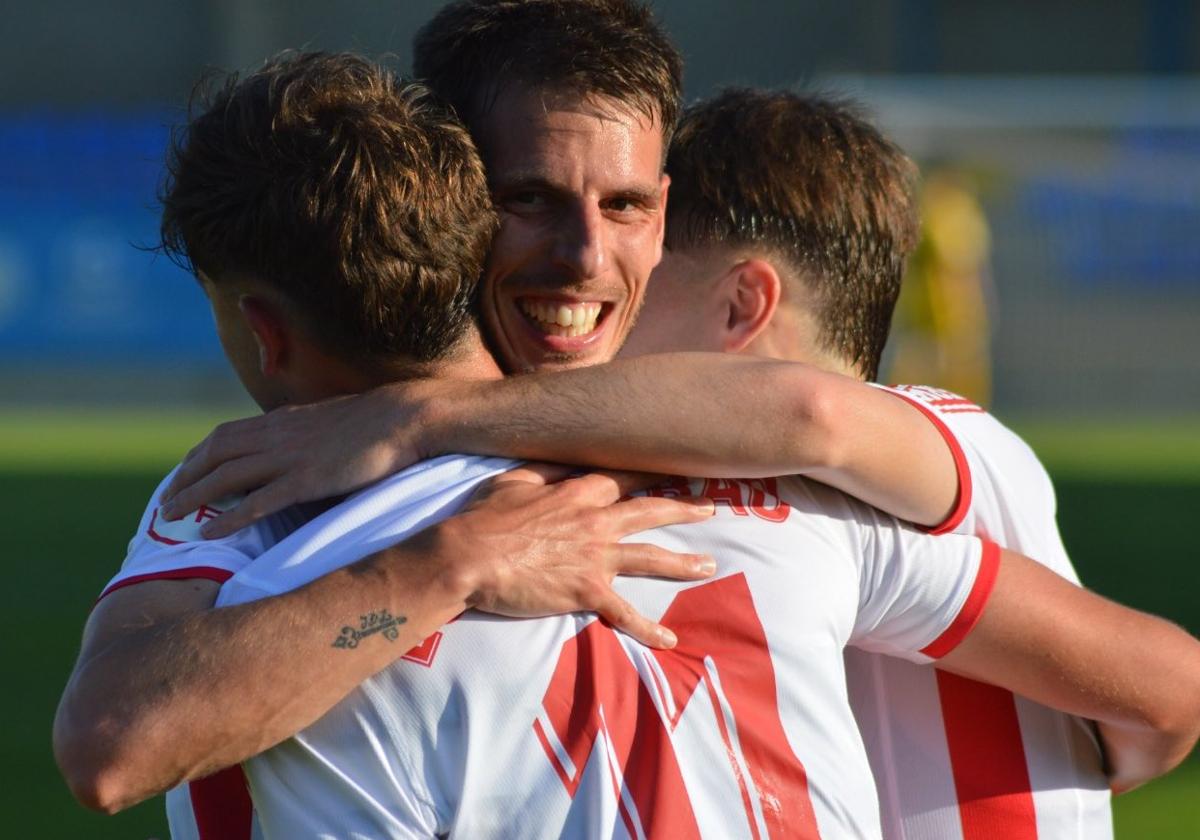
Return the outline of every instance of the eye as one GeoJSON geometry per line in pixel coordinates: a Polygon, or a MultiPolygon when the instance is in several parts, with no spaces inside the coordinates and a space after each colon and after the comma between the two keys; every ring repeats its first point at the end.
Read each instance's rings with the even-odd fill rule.
{"type": "Polygon", "coordinates": [[[512,193],[504,198],[504,204],[514,208],[533,209],[545,207],[549,202],[549,200],[545,193],[537,191],[528,190],[512,193]]]}
{"type": "Polygon", "coordinates": [[[628,216],[649,210],[650,206],[644,196],[636,195],[615,195],[604,201],[603,208],[606,212],[620,216],[628,216]]]}

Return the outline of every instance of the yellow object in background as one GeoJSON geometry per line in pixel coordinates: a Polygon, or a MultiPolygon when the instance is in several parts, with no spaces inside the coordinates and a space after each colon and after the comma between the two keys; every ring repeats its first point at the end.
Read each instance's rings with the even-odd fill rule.
{"type": "Polygon", "coordinates": [[[966,179],[956,172],[936,171],[925,180],[921,202],[923,223],[922,240],[914,254],[905,277],[894,320],[892,340],[895,346],[888,382],[933,384],[962,395],[985,407],[990,402],[992,382],[988,309],[989,260],[992,238],[981,205],[966,179]]]}

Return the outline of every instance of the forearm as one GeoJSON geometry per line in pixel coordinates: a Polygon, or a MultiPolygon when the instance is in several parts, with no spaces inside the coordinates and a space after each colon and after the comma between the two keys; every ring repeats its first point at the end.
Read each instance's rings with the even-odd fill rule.
{"type": "Polygon", "coordinates": [[[646,356],[579,370],[511,378],[503,381],[450,386],[456,391],[428,399],[423,416],[429,428],[428,450],[470,452],[677,474],[743,478],[804,473],[906,520],[929,525],[940,522],[953,506],[957,493],[957,472],[948,448],[929,422],[901,400],[855,380],[796,363],[725,354],[682,353],[646,356]]]}
{"type": "MultiPolygon", "coordinates": [[[[726,477],[757,477],[793,473],[824,463],[823,425],[816,416],[801,417],[804,408],[815,409],[816,385],[804,394],[797,376],[788,370],[799,366],[757,358],[715,354],[680,353],[639,357],[579,370],[515,377],[500,381],[474,383],[443,399],[433,397],[427,406],[434,450],[456,450],[624,469],[726,477]]],[[[816,383],[832,375],[806,368],[816,383]]]]}
{"type": "Polygon", "coordinates": [[[466,607],[463,590],[427,561],[428,545],[411,542],[320,579],[296,591],[249,604],[198,611],[119,635],[78,667],[65,694],[56,723],[56,749],[61,760],[83,779],[81,799],[104,811],[120,810],[187,779],[194,779],[263,751],[313,722],[362,681],[390,663],[466,607]],[[343,626],[361,630],[364,615],[378,618],[352,647],[346,644],[343,626]]]}
{"type": "Polygon", "coordinates": [[[1188,756],[1200,734],[1200,642],[1171,622],[1118,605],[1074,585],[1027,558],[1004,551],[1000,571],[988,605],[976,627],[959,647],[939,662],[939,666],[973,678],[995,683],[1037,702],[1099,723],[1108,752],[1109,769],[1115,790],[1123,790],[1166,772],[1188,756]]]}

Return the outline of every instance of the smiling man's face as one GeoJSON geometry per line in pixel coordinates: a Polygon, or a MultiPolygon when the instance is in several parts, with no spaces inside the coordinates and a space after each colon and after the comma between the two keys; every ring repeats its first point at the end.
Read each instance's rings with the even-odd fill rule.
{"type": "Polygon", "coordinates": [[[497,354],[509,372],[576,367],[608,361],[620,349],[637,316],[649,275],[661,256],[668,180],[662,172],[662,127],[611,99],[587,100],[514,85],[504,90],[482,121],[480,144],[501,223],[487,265],[481,297],[482,319],[497,354]]]}

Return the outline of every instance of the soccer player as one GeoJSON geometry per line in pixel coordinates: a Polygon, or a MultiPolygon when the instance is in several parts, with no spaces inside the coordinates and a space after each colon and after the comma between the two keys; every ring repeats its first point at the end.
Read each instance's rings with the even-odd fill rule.
{"type": "MultiPolygon", "coordinates": [[[[551,212],[543,203],[548,197],[537,189],[528,194],[515,196],[511,212],[514,216],[519,208],[531,213],[530,217],[539,227],[552,229],[547,214],[551,212]],[[544,208],[540,213],[537,208],[544,208]]],[[[590,194],[586,188],[581,191],[585,200],[566,209],[573,211],[578,206],[587,211],[595,211],[597,203],[608,213],[616,212],[616,216],[627,219],[631,216],[638,219],[638,214],[627,214],[620,212],[630,210],[630,204],[623,198],[614,204],[611,195],[605,195],[602,190],[590,194]]],[[[587,320],[593,314],[598,316],[604,314],[604,305],[599,312],[588,313],[586,307],[581,310],[569,304],[565,306],[572,321],[571,327],[567,328],[561,322],[558,326],[568,330],[572,328],[578,328],[588,325],[587,320]],[[577,325],[573,323],[577,313],[582,315],[581,323],[577,325]]],[[[586,242],[581,243],[584,247],[567,249],[567,255],[579,254],[585,256],[598,253],[603,257],[611,260],[612,254],[605,248],[596,249],[590,246],[594,243],[586,242]]],[[[532,312],[533,320],[540,320],[547,329],[542,329],[543,334],[550,334],[554,327],[548,323],[548,319],[537,316],[546,314],[544,301],[529,301],[527,295],[517,305],[534,304],[541,308],[541,312],[532,312]]],[[[619,291],[609,290],[610,299],[606,297],[598,300],[603,304],[608,304],[607,313],[617,311],[624,312],[625,301],[620,297],[619,291]]],[[[521,352],[528,351],[531,345],[536,353],[539,346],[536,342],[541,341],[536,335],[530,341],[528,336],[517,335],[516,341],[509,341],[521,352]]],[[[557,202],[552,205],[553,214],[563,215],[557,212],[563,209],[563,203],[561,199],[565,196],[572,197],[573,193],[571,189],[552,192],[549,197],[557,202]]],[[[568,354],[583,349],[568,342],[554,348],[556,352],[568,354]]],[[[581,224],[576,232],[581,231],[586,234],[597,229],[608,230],[602,226],[592,225],[590,229],[586,224],[581,224]]],[[[512,308],[505,309],[496,305],[497,321],[513,312],[512,308]]],[[[635,188],[627,193],[635,198],[640,194],[644,196],[647,191],[635,188]]],[[[517,233],[529,233],[528,226],[523,227],[519,226],[515,229],[517,233]]],[[[601,221],[619,221],[611,217],[606,216],[601,221]]],[[[563,259],[564,253],[560,252],[555,258],[559,260],[563,259]]],[[[560,238],[564,242],[570,242],[570,236],[560,238]]],[[[573,338],[569,335],[560,335],[555,338],[573,338]]],[[[618,317],[616,324],[622,323],[622,319],[618,317]]],[[[555,344],[546,340],[543,344],[555,344]]],[[[590,220],[584,218],[581,222],[585,223],[590,220]]],[[[534,186],[544,187],[545,183],[534,186]]],[[[587,263],[589,260],[582,260],[581,263],[587,263]]],[[[583,179],[586,185],[587,179],[583,179]]],[[[632,206],[637,207],[636,202],[632,206]]]]}
{"type": "MultiPolygon", "coordinates": [[[[845,695],[842,648],[849,642],[923,661],[936,656],[960,673],[987,677],[1102,721],[1119,784],[1129,784],[1168,767],[1190,749],[1199,727],[1193,694],[1177,689],[1200,681],[1200,645],[1176,627],[1103,601],[1033,563],[971,536],[922,536],[826,488],[797,479],[681,482],[660,489],[660,495],[697,492],[721,501],[719,514],[686,532],[649,534],[660,545],[719,547],[717,578],[695,587],[655,581],[621,583],[621,590],[642,610],[678,626],[679,650],[659,656],[585,615],[511,623],[467,614],[354,691],[312,726],[247,764],[266,835],[432,836],[688,835],[878,836],[878,815],[869,768],[845,695]],[[1167,662],[1176,670],[1170,684],[1159,677],[1167,662]]],[[[328,98],[319,86],[250,82],[213,103],[196,124],[229,127],[215,138],[202,129],[180,152],[176,188],[166,198],[187,249],[204,273],[230,358],[255,393],[305,392],[309,376],[286,365],[282,347],[302,358],[314,349],[304,330],[348,284],[336,273],[321,273],[324,294],[308,298],[296,274],[270,275],[281,305],[269,328],[222,300],[263,283],[264,266],[233,271],[224,247],[230,231],[255,230],[280,206],[279,194],[325,176],[305,156],[287,155],[267,187],[244,197],[239,212],[211,216],[208,195],[227,195],[244,180],[214,163],[232,147],[260,162],[279,144],[280,110],[328,98]]],[[[441,514],[474,481],[502,464],[453,457],[418,466],[327,511],[239,569],[222,588],[221,605],[304,587],[441,514]]],[[[350,622],[334,614],[297,615],[295,621],[327,622],[327,647],[348,658],[378,656],[409,623],[428,633],[441,623],[437,614],[402,614],[383,596],[350,622]]],[[[571,123],[572,139],[587,146],[621,125],[631,144],[662,142],[653,119],[643,127],[618,102],[591,103],[602,115],[571,123]]],[[[494,378],[468,322],[454,355],[416,368],[433,377],[463,372],[494,378]]],[[[320,147],[376,116],[374,108],[308,128],[320,147]]],[[[341,391],[355,389],[353,371],[334,365],[310,374],[341,391]]],[[[362,359],[370,332],[344,336],[333,359],[362,359]]],[[[300,251],[316,231],[302,224],[271,237],[300,251]]],[[[379,201],[359,165],[353,194],[371,207],[379,201]]],[[[532,132],[527,144],[536,151],[561,125],[553,108],[545,114],[553,129],[532,132]]],[[[390,372],[401,377],[412,360],[396,357],[390,372]]],[[[347,220],[332,215],[324,223],[336,233],[347,220]]]]}
{"type": "MultiPolygon", "coordinates": [[[[915,406],[852,381],[875,376],[906,257],[917,237],[912,164],[846,106],[814,97],[734,91],[691,109],[674,140],[668,166],[674,180],[667,227],[668,253],[649,286],[648,300],[629,346],[636,351],[727,350],[806,362],[844,376],[732,357],[659,357],[551,377],[530,377],[473,389],[429,383],[388,391],[330,409],[353,432],[323,457],[293,442],[279,457],[251,452],[238,463],[240,472],[266,484],[256,502],[278,505],[281,494],[312,495],[286,463],[297,456],[341,472],[336,481],[375,477],[377,468],[354,449],[378,440],[394,462],[446,448],[724,475],[805,472],[938,531],[979,532],[1029,554],[1072,581],[1077,579],[1056,532],[1053,489],[1039,462],[1019,439],[971,402],[933,388],[903,388],[893,392],[915,406]],[[416,404],[393,400],[423,392],[416,404]]],[[[880,786],[887,836],[971,838],[1002,827],[1007,836],[1110,836],[1112,829],[1101,753],[1089,725],[997,689],[898,661],[850,653],[851,692],[880,786]]],[[[196,466],[196,475],[247,443],[217,436],[196,466]]],[[[293,418],[277,413],[258,424],[286,433],[293,418]]],[[[311,412],[294,414],[320,430],[311,412]]]]}
{"type": "MultiPolygon", "coordinates": [[[[629,481],[594,475],[543,488],[500,482],[475,504],[469,538],[455,536],[458,520],[444,522],[399,546],[384,545],[360,564],[287,596],[242,608],[213,609],[220,582],[322,507],[288,511],[235,538],[204,542],[195,533],[212,506],[181,522],[166,522],[152,500],[123,569],[106,589],[88,622],[78,663],[62,698],[55,724],[55,755],[76,796],[92,807],[114,811],[183,780],[208,778],[172,798],[173,811],[196,809],[202,829],[230,812],[223,790],[244,787],[237,776],[210,776],[308,725],[356,685],[471,605],[520,615],[595,609],[653,642],[657,633],[607,586],[616,571],[700,578],[712,572],[704,557],[673,555],[655,547],[616,545],[619,538],[652,526],[708,518],[712,503],[659,499],[613,505],[629,481]],[[346,657],[329,645],[328,628],[382,603],[398,618],[391,642],[346,657]]],[[[492,359],[481,351],[469,305],[496,222],[480,161],[467,133],[421,86],[405,86],[361,58],[309,54],[277,59],[241,82],[230,81],[214,96],[223,103],[190,124],[172,158],[172,185],[162,218],[165,242],[185,250],[212,305],[222,344],[248,391],[264,408],[327,397],[434,370],[442,377],[499,375],[492,359]]],[[[495,475],[510,464],[485,460],[471,465],[471,478],[495,475]]],[[[450,502],[461,506],[473,484],[464,487],[450,502]]]]}

